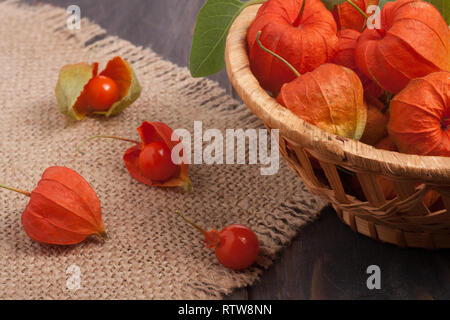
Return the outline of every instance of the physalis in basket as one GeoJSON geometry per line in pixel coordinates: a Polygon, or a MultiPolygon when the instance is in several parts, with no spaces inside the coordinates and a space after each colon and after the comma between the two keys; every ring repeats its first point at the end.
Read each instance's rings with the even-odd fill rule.
{"type": "Polygon", "coordinates": [[[58,104],[59,111],[78,120],[82,120],[86,115],[93,114],[103,115],[109,117],[118,114],[128,107],[138,99],[142,89],[134,71],[129,63],[120,57],[117,56],[108,62],[105,69],[100,73],[98,73],[98,63],[89,64],[84,62],[65,66],[61,69],[55,92],[58,104]]]}

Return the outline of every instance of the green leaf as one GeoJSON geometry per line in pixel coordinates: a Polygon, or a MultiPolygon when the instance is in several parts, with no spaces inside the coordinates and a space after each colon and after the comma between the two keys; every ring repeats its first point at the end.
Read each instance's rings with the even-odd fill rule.
{"type": "Polygon", "coordinates": [[[324,4],[327,9],[331,11],[333,10],[334,6],[341,4],[344,2],[347,2],[344,0],[321,0],[324,4]]]}
{"type": "Polygon", "coordinates": [[[193,77],[201,77],[210,75],[219,72],[225,67],[224,56],[225,47],[227,34],[233,22],[246,6],[265,2],[265,0],[256,0],[245,2],[237,0],[208,0],[202,9],[200,10],[194,32],[190,58],[190,70],[193,77]]]}
{"type": "Polygon", "coordinates": [[[388,2],[394,2],[397,0],[379,0],[379,6],[381,10],[388,2]]]}
{"type": "MultiPolygon", "coordinates": [[[[190,58],[190,69],[192,77],[201,77],[210,75],[219,72],[225,67],[224,56],[227,35],[232,24],[236,18],[246,6],[265,2],[265,0],[255,0],[244,2],[237,0],[208,0],[201,10],[200,10],[194,32],[190,58]]],[[[450,24],[450,0],[426,0],[434,5],[442,13],[448,24],[450,24]]],[[[345,2],[345,0],[321,0],[329,10],[333,10],[334,6],[345,2]]],[[[387,2],[392,2],[396,0],[380,0],[379,5],[381,9],[387,2]]]]}
{"type": "Polygon", "coordinates": [[[68,65],[63,67],[60,72],[58,82],[55,91],[58,104],[58,110],[63,114],[71,116],[80,121],[84,116],[77,113],[74,109],[74,107],[85,86],[94,75],[94,66],[86,63],[80,63],[78,64],[68,65]]]}

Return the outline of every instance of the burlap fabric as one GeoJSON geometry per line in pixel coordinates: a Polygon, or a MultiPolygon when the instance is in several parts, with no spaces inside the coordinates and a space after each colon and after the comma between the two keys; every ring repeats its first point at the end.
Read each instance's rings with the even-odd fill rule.
{"type": "Polygon", "coordinates": [[[193,165],[190,170],[195,190],[190,194],[177,190],[151,188],[131,179],[121,158],[129,144],[108,140],[96,141],[87,145],[84,156],[76,151],[76,145],[82,138],[98,134],[109,134],[138,139],[136,129],[143,120],[162,121],[175,128],[186,128],[192,132],[194,120],[203,121],[204,128],[246,128],[262,126],[260,122],[242,105],[228,96],[216,83],[205,79],[192,79],[188,71],[162,59],[149,49],[139,48],[126,41],[108,35],[98,26],[84,19],[80,31],[70,31],[66,26],[66,10],[47,5],[31,6],[4,0],[0,5],[0,124],[0,182],[32,191],[45,168],[54,165],[67,166],[79,172],[96,190],[102,203],[103,215],[111,240],[103,244],[95,239],[89,239],[80,245],[65,247],[41,245],[30,240],[22,229],[20,216],[28,201],[26,197],[7,191],[0,191],[0,299],[180,299],[219,298],[236,288],[252,284],[276,256],[277,252],[296,235],[300,227],[315,219],[323,203],[307,192],[301,182],[287,167],[282,159],[279,173],[274,176],[260,176],[260,166],[234,165],[193,165]],[[117,54],[131,62],[143,86],[142,96],[135,104],[120,115],[111,119],[91,118],[76,123],[58,113],[54,92],[59,70],[63,65],[87,60],[105,62],[117,54]],[[220,228],[231,223],[240,223],[250,226],[261,239],[262,253],[257,265],[244,272],[232,272],[218,264],[213,252],[204,248],[200,234],[174,214],[175,209],[181,210],[200,224],[209,228],[220,228]],[[80,272],[80,288],[76,287],[77,268],[80,272]]]}

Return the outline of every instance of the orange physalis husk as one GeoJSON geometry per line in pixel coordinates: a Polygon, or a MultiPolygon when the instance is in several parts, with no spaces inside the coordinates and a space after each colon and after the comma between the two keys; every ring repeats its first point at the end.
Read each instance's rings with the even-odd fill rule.
{"type": "Polygon", "coordinates": [[[355,59],[355,50],[357,46],[359,37],[362,34],[357,31],[350,29],[346,29],[338,32],[339,43],[339,47],[337,53],[333,59],[332,58],[332,63],[338,64],[351,69],[357,74],[361,81],[364,89],[365,94],[376,98],[380,97],[383,93],[383,89],[379,87],[376,83],[362,73],[359,69],[355,59]]]}
{"type": "Polygon", "coordinates": [[[400,152],[411,154],[435,156],[450,157],[450,72],[446,72],[442,71],[431,74],[425,77],[414,80],[391,101],[390,108],[390,120],[388,126],[389,135],[397,146],[400,152]]]}
{"type": "MultiPolygon", "coordinates": [[[[338,26],[338,30],[351,29],[361,32],[366,25],[366,18],[355,8],[348,2],[343,3],[335,6],[333,12],[334,17],[338,26]]],[[[378,5],[379,0],[353,0],[353,3],[359,7],[363,12],[367,13],[367,8],[372,5],[378,5]]]]}
{"type": "Polygon", "coordinates": [[[406,87],[412,79],[423,77],[431,73],[441,71],[450,71],[450,30],[441,13],[430,3],[420,0],[398,0],[386,4],[381,11],[381,29],[366,29],[359,38],[355,53],[356,61],[360,70],[367,76],[388,92],[396,94],[406,87]]]}
{"type": "MultiPolygon", "coordinates": [[[[173,130],[165,124],[160,122],[143,122],[141,126],[137,129],[140,135],[142,143],[128,149],[125,153],[123,158],[130,175],[137,180],[149,186],[166,187],[182,187],[188,191],[192,191],[192,183],[189,177],[189,165],[183,161],[179,166],[178,172],[172,178],[167,181],[153,181],[143,174],[139,166],[139,156],[143,147],[148,144],[154,142],[163,142],[171,150],[181,143],[180,139],[176,137],[176,141],[172,141],[173,130]]],[[[181,159],[183,159],[183,149],[181,149],[180,154],[181,159]]]]}
{"type": "Polygon", "coordinates": [[[61,69],[58,82],[55,91],[57,99],[59,112],[79,120],[83,119],[87,114],[100,114],[109,117],[120,113],[138,99],[142,89],[134,71],[129,63],[120,57],[115,57],[107,63],[106,67],[99,75],[98,72],[98,63],[94,63],[90,65],[86,63],[81,63],[65,66],[61,69]],[[86,99],[86,87],[90,80],[98,75],[107,76],[117,84],[119,91],[119,98],[107,111],[103,112],[94,111],[89,105],[86,99]]]}
{"type": "Polygon", "coordinates": [[[43,173],[42,177],[37,186],[30,194],[30,201],[22,215],[22,224],[27,235],[32,239],[40,243],[60,245],[73,245],[81,242],[91,235],[96,235],[106,240],[107,237],[102,219],[100,202],[95,192],[84,178],[74,171],[64,167],[50,167],[43,173]]]}
{"type": "Polygon", "coordinates": [[[320,65],[329,61],[335,54],[338,46],[337,27],[332,15],[320,0],[268,0],[260,8],[255,19],[249,29],[247,37],[251,70],[263,88],[271,92],[274,96],[278,95],[282,85],[295,79],[296,75],[283,63],[270,54],[261,49],[256,40],[258,34],[261,30],[261,42],[268,49],[283,57],[301,74],[312,71],[320,65]]]}
{"type": "Polygon", "coordinates": [[[322,65],[313,71],[302,75],[295,80],[283,86],[277,100],[282,105],[304,120],[330,133],[346,138],[350,138],[359,140],[363,134],[367,118],[367,108],[363,100],[363,90],[361,82],[357,75],[351,70],[342,66],[328,63],[322,65]]]}
{"type": "Polygon", "coordinates": [[[365,102],[367,106],[367,120],[363,136],[360,140],[362,142],[373,146],[382,139],[388,136],[387,126],[389,119],[387,115],[386,115],[370,102],[366,100],[365,102]]]}

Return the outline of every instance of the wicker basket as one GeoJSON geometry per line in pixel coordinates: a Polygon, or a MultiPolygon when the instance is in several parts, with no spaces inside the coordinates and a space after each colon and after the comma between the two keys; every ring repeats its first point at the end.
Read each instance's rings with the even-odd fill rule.
{"type": "Polygon", "coordinates": [[[280,151],[293,171],[299,175],[311,192],[320,195],[332,204],[341,220],[351,227],[351,229],[374,239],[404,247],[417,247],[430,249],[450,248],[450,158],[415,156],[380,150],[351,139],[346,139],[333,135],[305,122],[280,105],[262,89],[249,68],[246,39],[247,31],[260,6],[253,5],[245,9],[235,21],[228,35],[226,49],[226,58],[227,71],[231,82],[239,95],[250,109],[263,121],[267,129],[280,129],[280,151]],[[348,170],[355,176],[354,181],[359,181],[364,199],[351,194],[347,190],[348,181],[344,179],[342,172],[348,170]],[[423,205],[423,199],[429,190],[436,190],[441,196],[441,208],[431,209],[423,205]],[[381,176],[392,181],[397,197],[389,202],[386,198],[376,176],[381,176]],[[320,163],[320,171],[312,161],[320,163]]]}

